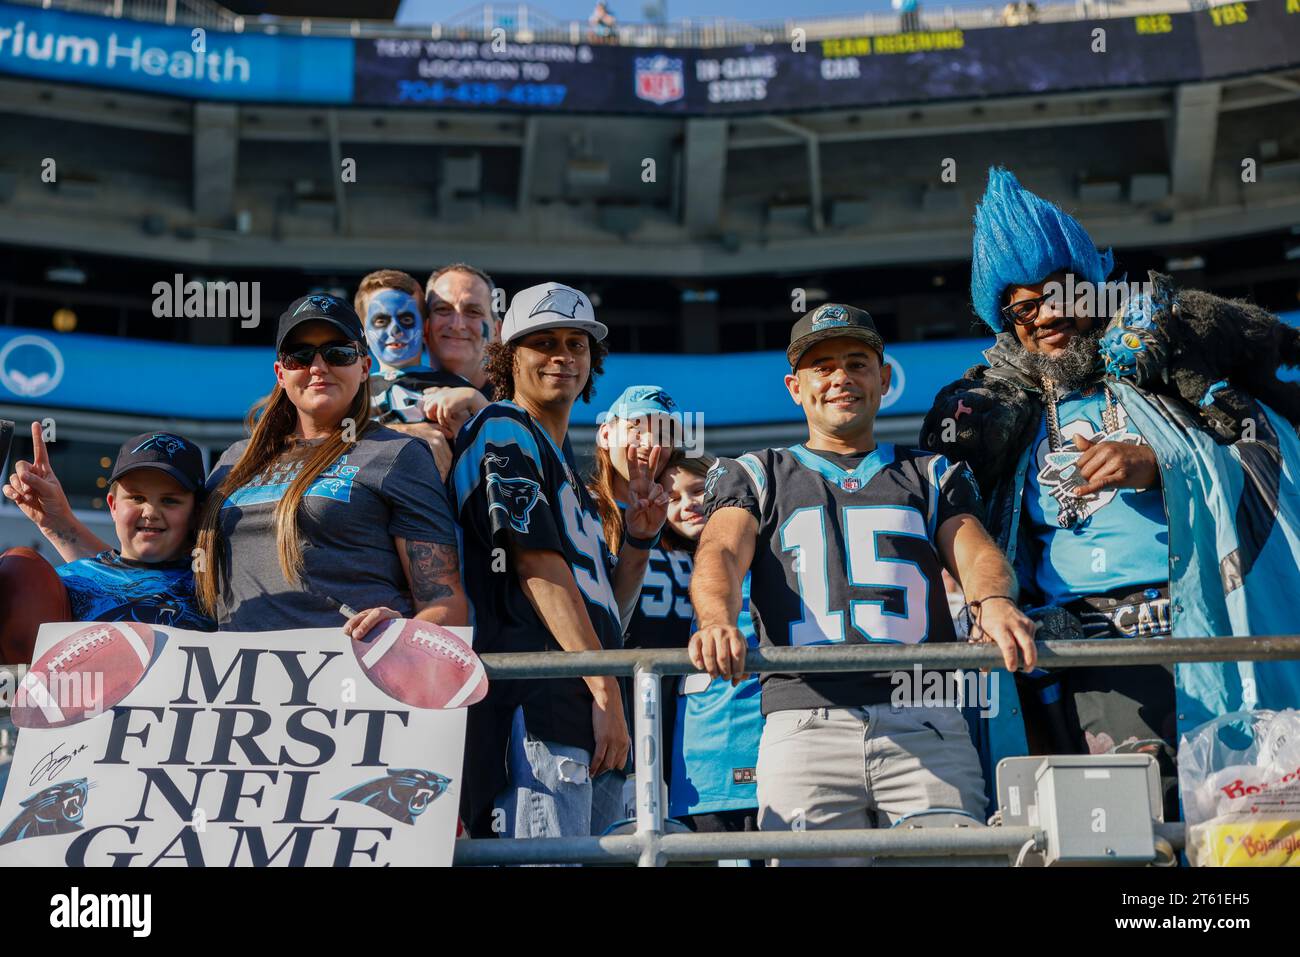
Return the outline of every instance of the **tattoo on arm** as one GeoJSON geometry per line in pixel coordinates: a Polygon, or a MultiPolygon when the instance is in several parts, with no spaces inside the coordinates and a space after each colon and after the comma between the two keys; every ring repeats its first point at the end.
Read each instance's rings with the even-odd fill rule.
{"type": "Polygon", "coordinates": [[[460,585],[458,552],[456,546],[414,541],[407,541],[407,548],[413,597],[417,604],[423,605],[441,600],[452,595],[460,585]]]}
{"type": "Polygon", "coordinates": [[[79,544],[79,537],[76,530],[67,530],[60,528],[49,528],[50,535],[60,543],[68,545],[75,546],[79,544]]]}

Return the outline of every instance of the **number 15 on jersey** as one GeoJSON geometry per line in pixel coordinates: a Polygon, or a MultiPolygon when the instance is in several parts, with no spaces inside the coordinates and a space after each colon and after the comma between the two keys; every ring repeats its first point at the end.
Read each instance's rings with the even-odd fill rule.
{"type": "Polygon", "coordinates": [[[847,581],[833,587],[829,572],[827,516],[824,505],[799,509],[784,522],[779,531],[782,551],[793,553],[802,609],[802,619],[790,623],[789,643],[793,646],[845,642],[847,626],[855,629],[864,641],[916,644],[926,640],[929,630],[929,581],[916,561],[881,554],[881,544],[900,538],[914,538],[930,543],[925,520],[917,509],[899,506],[845,506],[841,515],[842,541],[833,543],[843,549],[847,581]],[[843,587],[847,589],[848,626],[845,621],[843,587]],[[864,593],[872,597],[854,597],[864,593]]]}

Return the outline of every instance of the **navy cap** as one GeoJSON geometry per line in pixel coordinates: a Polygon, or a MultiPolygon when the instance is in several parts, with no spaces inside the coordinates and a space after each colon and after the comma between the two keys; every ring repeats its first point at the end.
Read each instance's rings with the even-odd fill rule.
{"type": "Polygon", "coordinates": [[[792,326],[787,356],[792,369],[797,367],[800,359],[807,350],[816,343],[830,338],[847,337],[860,339],[883,356],[884,343],[869,313],[859,308],[841,304],[829,303],[807,313],[792,326]]]}
{"type": "Polygon", "coordinates": [[[157,431],[143,433],[130,439],[121,446],[109,481],[110,485],[127,472],[142,468],[150,468],[162,471],[176,479],[188,491],[200,491],[205,487],[206,472],[201,451],[192,441],[173,433],[157,431]]]}
{"type": "Polygon", "coordinates": [[[302,323],[310,321],[323,321],[336,327],[349,341],[364,342],[365,338],[362,324],[351,304],[338,297],[317,292],[297,299],[280,315],[276,341],[277,354],[292,330],[302,323]]]}

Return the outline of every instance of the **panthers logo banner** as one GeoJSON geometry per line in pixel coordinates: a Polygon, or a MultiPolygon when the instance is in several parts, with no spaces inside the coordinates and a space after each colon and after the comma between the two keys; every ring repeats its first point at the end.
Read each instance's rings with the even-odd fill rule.
{"type": "MultiPolygon", "coordinates": [[[[456,667],[481,666],[469,648],[471,629],[393,622],[394,644],[352,642],[338,629],[209,634],[135,623],[66,623],[42,625],[32,667],[23,681],[0,684],[0,701],[20,729],[0,812],[0,866],[329,866],[450,865],[457,824],[466,714],[464,707],[440,710],[403,703],[422,665],[403,658],[385,672],[383,658],[415,648],[457,647],[456,667]]],[[[428,678],[429,688],[441,688],[460,674],[445,668],[428,678]]]]}

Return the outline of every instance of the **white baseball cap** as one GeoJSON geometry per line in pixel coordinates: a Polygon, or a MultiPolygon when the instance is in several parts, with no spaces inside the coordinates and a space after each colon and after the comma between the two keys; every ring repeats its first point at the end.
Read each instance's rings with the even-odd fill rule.
{"type": "Polygon", "coordinates": [[[558,282],[548,282],[526,288],[515,295],[503,319],[501,330],[502,343],[508,343],[537,330],[568,327],[587,331],[600,342],[608,335],[608,328],[596,320],[593,308],[587,296],[574,288],[558,282]]]}

